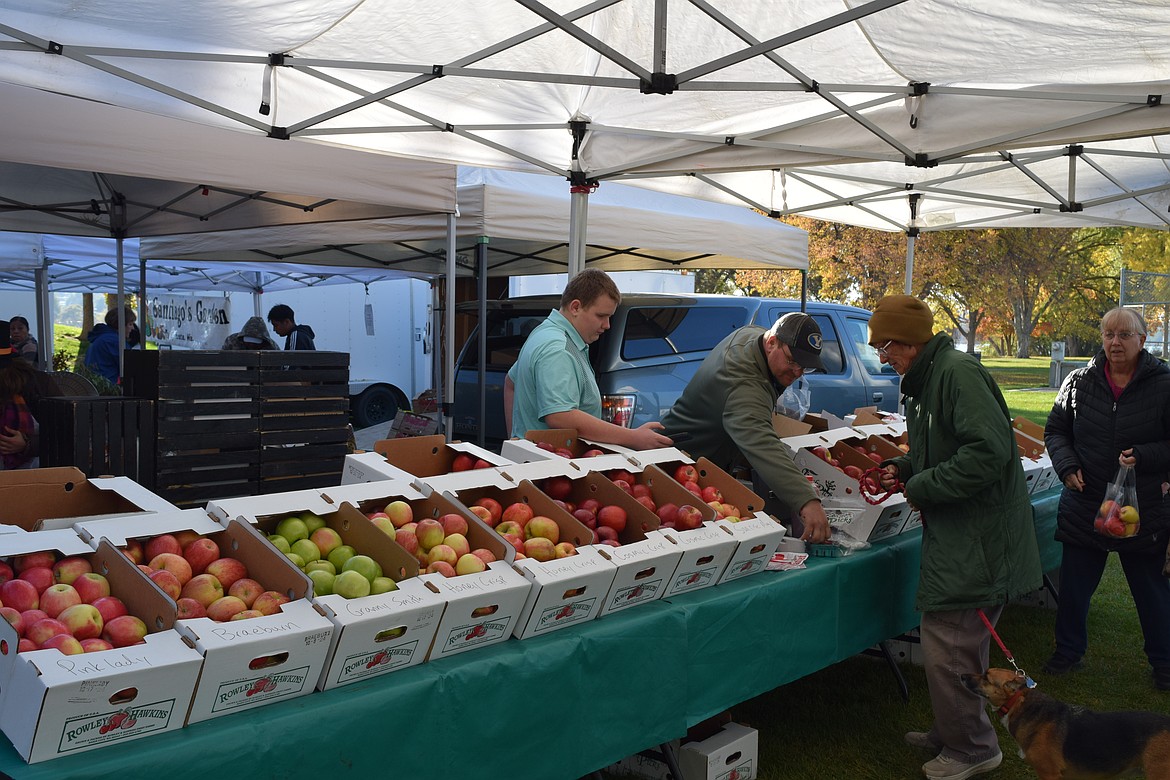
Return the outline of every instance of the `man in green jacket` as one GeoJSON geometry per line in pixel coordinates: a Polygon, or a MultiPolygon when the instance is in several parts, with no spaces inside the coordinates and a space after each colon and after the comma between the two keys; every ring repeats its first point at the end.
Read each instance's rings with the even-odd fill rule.
{"type": "Polygon", "coordinates": [[[988,667],[990,635],[979,614],[980,609],[994,626],[1006,602],[1041,587],[1042,573],[1030,502],[1006,404],[993,378],[974,357],[956,350],[948,334],[933,334],[933,315],[925,303],[911,295],[891,295],[880,300],[869,323],[870,345],[900,376],[909,437],[909,453],[884,464],[883,486],[889,488],[902,481],[907,501],[923,513],[921,565],[916,605],[921,614],[921,642],[934,722],[929,731],[905,734],[907,744],[938,754],[922,766],[927,778],[959,780],[994,770],[1003,758],[983,699],[967,690],[959,678],[962,673],[980,673],[988,667]]]}
{"type": "Polygon", "coordinates": [[[793,311],[779,318],[768,331],[752,324],[733,331],[708,354],[678,400],[662,421],[670,435],[687,434],[689,439],[683,448],[694,457],[706,457],[722,468],[730,469],[745,459],[775,495],[801,522],[801,540],[818,544],[829,540],[831,528],[814,488],[798,468],[773,427],[771,416],[779,394],[807,370],[822,370],[820,328],[809,314],[793,311]]]}

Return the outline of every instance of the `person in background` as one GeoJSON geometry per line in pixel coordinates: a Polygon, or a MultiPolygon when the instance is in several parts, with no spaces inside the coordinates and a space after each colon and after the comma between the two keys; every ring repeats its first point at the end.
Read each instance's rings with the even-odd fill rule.
{"type": "Polygon", "coordinates": [[[975,357],[956,350],[949,334],[933,332],[933,315],[926,303],[910,295],[891,295],[880,299],[869,322],[869,342],[881,360],[899,373],[906,412],[909,453],[882,464],[881,487],[892,490],[901,482],[907,502],[923,514],[921,564],[915,607],[922,613],[920,632],[928,689],[934,721],[929,730],[905,733],[906,744],[938,754],[921,767],[926,778],[959,780],[992,771],[1003,761],[997,734],[987,714],[986,701],[963,686],[959,675],[988,669],[990,633],[983,620],[994,626],[1008,601],[1041,588],[1042,574],[1030,500],[1006,403],[993,378],[975,357]]]}
{"type": "Polygon", "coordinates": [[[119,328],[124,329],[125,338],[129,337],[131,328],[136,322],[136,315],[132,309],[125,307],[120,315],[116,308],[107,309],[103,322],[94,327],[87,336],[88,345],[83,364],[90,370],[101,375],[114,384],[118,383],[120,370],[119,349],[119,328]]]}
{"type": "Polygon", "coordinates": [[[0,469],[7,470],[37,467],[39,462],[40,427],[36,416],[41,399],[61,394],[49,374],[35,370],[27,361],[19,358],[10,339],[10,322],[0,320],[0,469]]]}
{"type": "Polygon", "coordinates": [[[562,294],[559,310],[553,310],[529,335],[516,362],[505,378],[504,397],[506,423],[512,436],[523,436],[527,431],[554,428],[573,428],[581,438],[642,450],[672,445],[671,440],[657,431],[663,426],[654,421],[631,429],[602,420],[601,396],[587,350],[610,326],[610,320],[621,299],[617,286],[608,275],[598,269],[586,269],[571,279],[562,294]]]}
{"type": "Polygon", "coordinates": [[[294,312],[288,305],[279,304],[272,307],[268,313],[267,318],[277,335],[285,337],[284,350],[315,350],[314,340],[315,336],[313,329],[307,325],[297,325],[294,312]]]}
{"type": "Polygon", "coordinates": [[[263,319],[257,315],[248,319],[239,332],[231,334],[226,338],[222,346],[222,350],[274,350],[279,349],[271,337],[263,319]]]}
{"type": "Polygon", "coordinates": [[[706,457],[724,469],[731,469],[745,459],[782,504],[801,519],[800,539],[818,544],[829,540],[831,529],[814,487],[795,464],[772,424],[772,413],[779,395],[808,370],[822,370],[820,328],[809,314],[792,311],[777,319],[768,331],[752,324],[735,330],[711,350],[662,422],[671,435],[684,434],[690,436],[683,448],[695,458],[706,457]]]}
{"type": "Polygon", "coordinates": [[[1170,368],[1145,349],[1146,324],[1136,309],[1114,308],[1100,319],[1103,346],[1086,367],[1073,371],[1063,382],[1045,426],[1045,443],[1054,468],[1064,485],[1058,506],[1056,540],[1062,543],[1059,596],[1055,629],[1055,651],[1044,667],[1045,673],[1059,675],[1080,669],[1087,649],[1087,619],[1091,599],[1100,581],[1110,552],[1116,551],[1130,589],[1145,639],[1144,649],[1152,669],[1155,688],[1170,691],[1170,582],[1162,574],[1170,525],[1162,484],[1170,467],[1170,368]],[[1096,532],[1093,522],[1120,464],[1135,467],[1139,527],[1135,535],[1122,539],[1096,532]]]}
{"type": "Polygon", "coordinates": [[[12,349],[35,368],[39,368],[38,342],[31,334],[28,320],[24,317],[18,315],[11,318],[9,322],[12,349]]]}

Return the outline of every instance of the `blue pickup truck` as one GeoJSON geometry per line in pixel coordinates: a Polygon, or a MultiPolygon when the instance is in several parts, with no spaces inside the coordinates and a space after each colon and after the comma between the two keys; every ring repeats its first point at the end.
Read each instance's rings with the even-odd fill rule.
{"type": "MultiPolygon", "coordinates": [[[[661,419],[676,401],[708,352],[731,331],[751,323],[767,328],[782,314],[800,309],[800,301],[736,296],[626,294],[611,321],[611,328],[589,349],[608,420],[632,426],[661,419]]],[[[465,441],[481,441],[490,448],[497,448],[504,438],[503,379],[518,355],[528,333],[560,302],[556,295],[488,301],[485,382],[486,426],[480,426],[478,328],[471,334],[458,357],[453,412],[454,436],[465,441]]],[[[811,302],[806,306],[823,333],[822,357],[826,370],[807,376],[811,391],[810,412],[825,410],[838,415],[848,414],[858,407],[873,406],[896,412],[899,401],[899,378],[889,366],[883,366],[868,342],[869,311],[845,305],[811,302]]]]}

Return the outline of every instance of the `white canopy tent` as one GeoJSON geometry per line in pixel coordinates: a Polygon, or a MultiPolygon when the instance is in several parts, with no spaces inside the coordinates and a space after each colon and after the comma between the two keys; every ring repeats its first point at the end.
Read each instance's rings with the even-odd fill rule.
{"type": "MultiPolygon", "coordinates": [[[[436,5],[420,0],[294,0],[243,7],[231,0],[162,7],[146,0],[0,0],[0,79],[230,128],[465,164],[551,172],[582,186],[591,181],[638,177],[646,187],[891,230],[913,231],[1000,225],[1134,224],[1166,228],[1170,181],[1163,135],[1170,129],[1170,107],[1161,100],[1170,82],[1170,14],[1162,3],[1142,0],[1031,0],[801,0],[781,3],[749,0],[496,0],[436,5]]],[[[584,211],[582,188],[573,214],[584,211]]]]}

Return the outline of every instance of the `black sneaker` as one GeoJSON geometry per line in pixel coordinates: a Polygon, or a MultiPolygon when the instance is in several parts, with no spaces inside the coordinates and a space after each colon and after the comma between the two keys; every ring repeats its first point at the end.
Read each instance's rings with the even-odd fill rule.
{"type": "MultiPolygon", "coordinates": [[[[1068,657],[1054,653],[1041,670],[1046,674],[1054,676],[1059,676],[1080,670],[1083,666],[1083,659],[1069,659],[1068,657]]],[[[1170,669],[1166,671],[1170,674],[1170,669]]]]}
{"type": "Polygon", "coordinates": [[[1170,691],[1170,667],[1159,667],[1153,669],[1153,679],[1155,688],[1161,691],[1170,691]]]}

